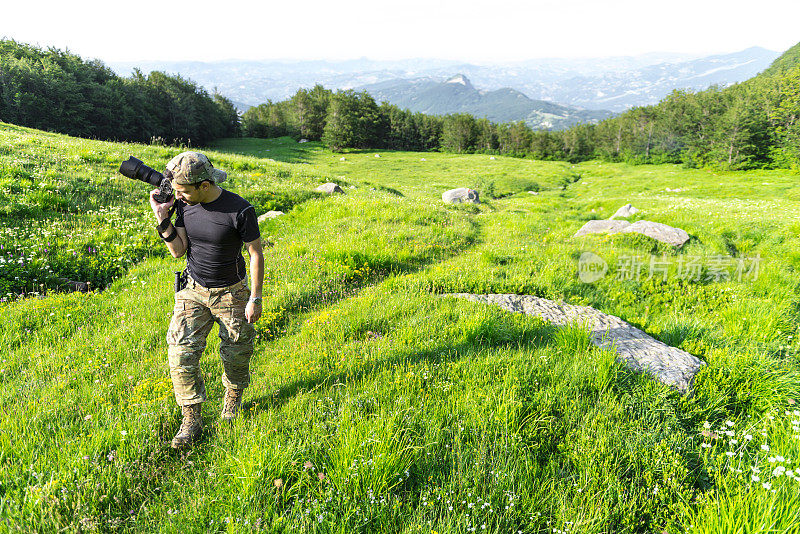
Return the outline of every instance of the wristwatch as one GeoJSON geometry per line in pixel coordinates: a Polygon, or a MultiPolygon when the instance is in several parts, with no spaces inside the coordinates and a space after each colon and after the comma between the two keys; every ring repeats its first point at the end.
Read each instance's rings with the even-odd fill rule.
{"type": "Polygon", "coordinates": [[[251,297],[247,300],[255,304],[261,304],[263,299],[260,297],[251,297]]]}

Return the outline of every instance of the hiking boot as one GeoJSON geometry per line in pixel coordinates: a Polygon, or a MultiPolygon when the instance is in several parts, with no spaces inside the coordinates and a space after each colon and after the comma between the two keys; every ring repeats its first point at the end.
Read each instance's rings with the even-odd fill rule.
{"type": "Polygon", "coordinates": [[[171,443],[172,448],[179,449],[191,446],[194,441],[201,435],[202,431],[201,403],[194,404],[181,407],[183,418],[181,425],[177,433],[174,437],[171,443]]]}
{"type": "Polygon", "coordinates": [[[236,389],[226,388],[222,411],[221,415],[221,419],[225,421],[230,421],[237,417],[239,413],[242,401],[243,393],[244,389],[236,389]]]}

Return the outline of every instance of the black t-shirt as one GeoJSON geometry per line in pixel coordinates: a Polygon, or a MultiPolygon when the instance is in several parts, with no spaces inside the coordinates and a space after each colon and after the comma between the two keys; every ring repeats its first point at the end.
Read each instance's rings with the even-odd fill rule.
{"type": "Polygon", "coordinates": [[[242,252],[243,243],[253,241],[260,237],[260,233],[254,208],[251,204],[236,194],[223,189],[219,197],[212,202],[189,205],[179,201],[176,211],[175,227],[185,227],[188,238],[188,268],[190,276],[204,287],[213,288],[230,286],[246,278],[246,267],[242,252]]]}

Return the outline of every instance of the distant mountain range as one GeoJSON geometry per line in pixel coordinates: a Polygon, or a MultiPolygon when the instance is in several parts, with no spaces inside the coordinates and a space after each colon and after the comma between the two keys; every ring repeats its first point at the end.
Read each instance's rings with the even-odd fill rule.
{"type": "Polygon", "coordinates": [[[533,100],[515,89],[503,88],[492,91],[484,91],[476,89],[465,75],[459,74],[443,82],[437,82],[426,78],[418,80],[394,80],[369,85],[359,88],[367,91],[378,101],[386,101],[404,109],[434,115],[443,115],[453,113],[468,113],[478,118],[486,118],[497,123],[502,123],[522,120],[529,126],[535,129],[561,129],[578,123],[595,122],[614,115],[608,111],[589,111],[570,106],[565,106],[541,100],[533,100]]]}
{"type": "MultiPolygon", "coordinates": [[[[458,72],[484,91],[516,91],[511,97],[499,95],[483,98],[491,101],[497,98],[507,103],[515,99],[524,102],[517,92],[530,99],[595,110],[623,111],[629,107],[656,103],[674,89],[704,89],[713,84],[729,85],[749,78],[768,67],[779,53],[755,47],[735,53],[702,57],[671,54],[649,54],[640,56],[580,59],[538,59],[510,64],[488,66],[445,60],[414,59],[398,61],[376,61],[364,59],[345,61],[274,61],[160,62],[110,63],[110,67],[122,75],[129,75],[135,66],[145,71],[160,70],[190,78],[210,91],[215,88],[243,109],[247,106],[286,99],[302,87],[309,88],[318,82],[329,89],[349,89],[368,88],[380,101],[380,94],[392,94],[409,98],[411,88],[431,89],[433,83],[442,84],[458,72]]],[[[477,116],[490,116],[487,112],[477,116]]]]}

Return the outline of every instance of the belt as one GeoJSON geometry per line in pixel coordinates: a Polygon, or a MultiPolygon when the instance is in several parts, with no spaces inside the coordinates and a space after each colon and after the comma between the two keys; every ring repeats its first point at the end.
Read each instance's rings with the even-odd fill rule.
{"type": "Polygon", "coordinates": [[[232,290],[236,289],[241,286],[246,286],[245,279],[244,279],[234,284],[228,286],[209,288],[202,285],[195,280],[189,275],[187,273],[187,287],[190,287],[194,289],[198,288],[202,289],[206,291],[213,291],[232,290]]]}

